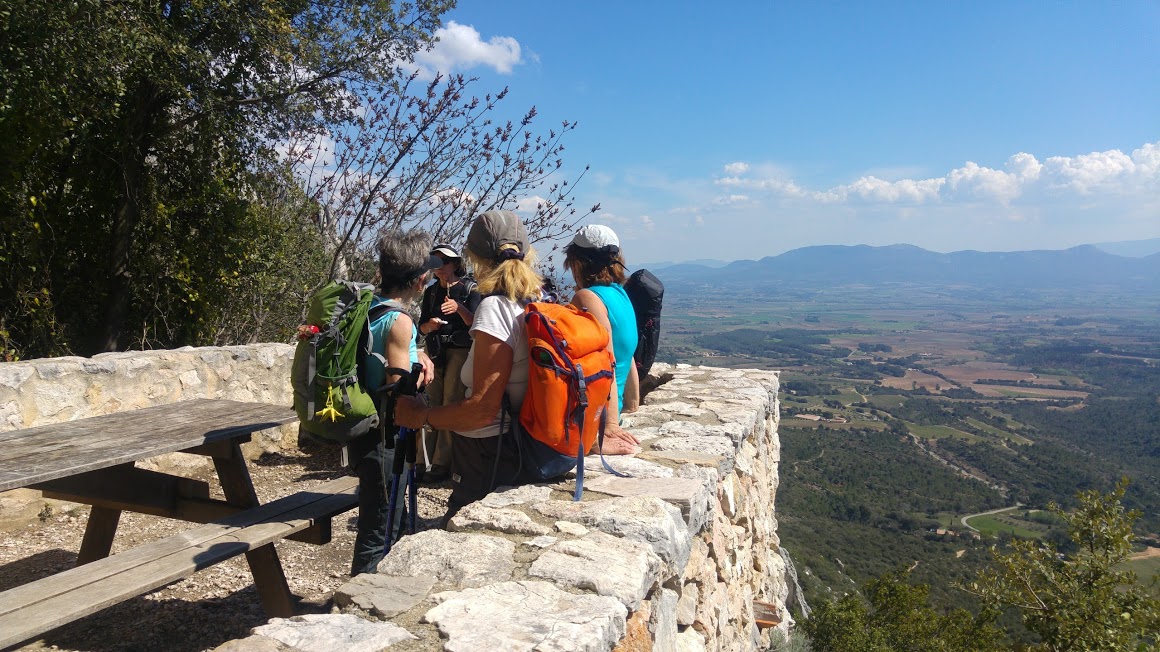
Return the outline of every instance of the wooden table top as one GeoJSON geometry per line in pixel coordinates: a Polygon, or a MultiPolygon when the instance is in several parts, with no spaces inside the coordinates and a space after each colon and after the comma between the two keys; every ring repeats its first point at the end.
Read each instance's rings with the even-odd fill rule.
{"type": "Polygon", "coordinates": [[[286,406],[215,399],[197,399],[169,404],[0,433],[0,492],[163,454],[187,449],[206,443],[237,437],[292,422],[296,419],[294,411],[286,406]]]}

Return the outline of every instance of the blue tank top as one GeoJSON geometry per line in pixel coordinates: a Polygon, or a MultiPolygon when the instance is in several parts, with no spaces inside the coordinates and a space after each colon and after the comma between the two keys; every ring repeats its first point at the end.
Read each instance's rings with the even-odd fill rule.
{"type": "MultiPolygon", "coordinates": [[[[389,338],[390,330],[401,313],[397,311],[391,311],[371,323],[370,330],[373,337],[372,351],[381,355],[386,359],[387,356],[385,348],[389,338]]],[[[374,356],[368,356],[365,376],[369,386],[367,389],[372,391],[381,387],[385,380],[385,372],[382,362],[374,356]]],[[[418,359],[416,343],[417,335],[417,330],[412,323],[412,334],[409,347],[409,353],[411,364],[417,363],[418,359]]],[[[372,304],[372,309],[376,306],[391,302],[376,296],[372,304]]]]}
{"type": "Polygon", "coordinates": [[[611,336],[613,347],[618,395],[618,410],[623,404],[623,398],[626,382],[631,369],[638,341],[638,334],[635,313],[626,292],[620,284],[613,284],[589,287],[602,301],[608,313],[609,321],[612,328],[611,336]]]}

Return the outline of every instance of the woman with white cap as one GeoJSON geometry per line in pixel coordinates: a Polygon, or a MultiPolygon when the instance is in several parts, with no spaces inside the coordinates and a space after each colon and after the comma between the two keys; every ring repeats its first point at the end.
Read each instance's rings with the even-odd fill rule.
{"type": "Polygon", "coordinates": [[[396,423],[408,427],[427,426],[435,430],[452,430],[452,492],[443,521],[444,526],[465,504],[481,499],[490,492],[496,479],[516,478],[520,469],[518,453],[513,446],[500,447],[501,424],[512,424],[513,415],[519,415],[527,389],[529,372],[527,332],[523,318],[524,305],[540,298],[542,279],[534,268],[534,252],[530,247],[525,228],[517,215],[510,211],[495,210],[485,212],[476,217],[469,232],[465,250],[475,272],[480,293],[485,297],[475,310],[471,327],[473,342],[460,376],[467,388],[466,398],[459,403],[429,407],[416,399],[400,398],[395,413],[396,423]],[[505,414],[505,394],[511,409],[505,414]]]}
{"type": "Polygon", "coordinates": [[[637,451],[638,440],[619,426],[619,416],[627,394],[631,405],[637,404],[638,381],[636,368],[633,359],[638,339],[635,311],[623,287],[625,278],[623,257],[620,252],[619,240],[612,228],[602,225],[583,226],[565,249],[564,266],[571,271],[578,289],[572,301],[573,305],[592,314],[610,333],[615,361],[616,390],[610,397],[606,414],[605,440],[601,451],[606,454],[629,454],[637,451]]]}

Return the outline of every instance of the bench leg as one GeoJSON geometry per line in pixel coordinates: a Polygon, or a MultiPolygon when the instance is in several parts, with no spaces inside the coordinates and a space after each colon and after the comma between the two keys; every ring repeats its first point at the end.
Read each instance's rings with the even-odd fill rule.
{"type": "Polygon", "coordinates": [[[78,555],[77,567],[109,556],[118,526],[121,510],[104,507],[92,506],[90,512],[82,542],[78,555]]]}
{"type": "MultiPolygon", "coordinates": [[[[258,592],[264,609],[269,616],[286,618],[295,615],[294,598],[290,590],[274,544],[270,543],[245,553],[258,592]]],[[[214,456],[213,461],[227,502],[245,508],[256,507],[260,505],[238,441],[233,440],[228,456],[214,456]]]]}

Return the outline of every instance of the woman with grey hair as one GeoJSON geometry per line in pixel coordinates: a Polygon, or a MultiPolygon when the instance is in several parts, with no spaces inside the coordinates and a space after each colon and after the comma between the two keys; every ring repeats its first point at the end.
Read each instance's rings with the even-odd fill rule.
{"type": "MultiPolygon", "coordinates": [[[[378,242],[379,278],[377,292],[371,307],[372,314],[381,313],[370,325],[373,342],[372,352],[383,357],[367,356],[364,376],[373,396],[379,397],[381,388],[400,379],[400,375],[388,374],[387,368],[409,370],[416,362],[424,366],[420,385],[426,384],[433,376],[433,365],[430,359],[416,348],[417,329],[406,309],[407,305],[421,295],[431,276],[431,271],[443,265],[438,257],[430,255],[431,239],[425,232],[418,230],[407,231],[393,230],[383,233],[378,242]]],[[[351,441],[347,446],[350,463],[359,479],[357,532],[352,563],[351,576],[374,571],[382,558],[387,529],[388,502],[386,498],[384,481],[386,470],[391,468],[396,453],[403,453],[389,448],[378,430],[374,430],[351,441]]],[[[394,527],[397,532],[402,522],[402,494],[398,498],[394,527]]]]}

